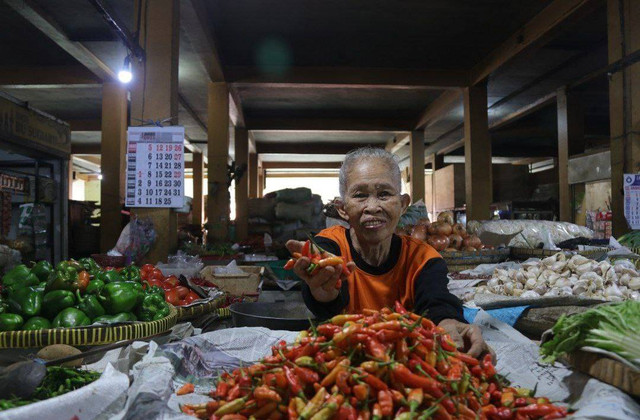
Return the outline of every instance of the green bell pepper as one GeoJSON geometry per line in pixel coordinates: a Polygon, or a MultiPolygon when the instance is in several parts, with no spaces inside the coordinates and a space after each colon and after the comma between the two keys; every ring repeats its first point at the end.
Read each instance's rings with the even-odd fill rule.
{"type": "Polygon", "coordinates": [[[38,277],[27,268],[25,264],[21,264],[16,266],[4,275],[1,281],[4,289],[5,289],[9,292],[22,288],[37,285],[39,282],[38,277]]]}
{"type": "Polygon", "coordinates": [[[145,295],[141,305],[138,308],[136,314],[141,321],[149,321],[158,320],[169,315],[170,311],[170,308],[164,297],[153,293],[145,295]]]}
{"type": "Polygon", "coordinates": [[[40,282],[46,282],[49,276],[54,269],[52,265],[47,260],[42,260],[37,263],[32,267],[31,272],[37,276],[40,282]]]}
{"type": "Polygon", "coordinates": [[[5,299],[3,299],[0,295],[0,314],[5,313],[9,311],[9,306],[5,299]]]}
{"type": "Polygon", "coordinates": [[[136,316],[132,313],[128,312],[124,312],[113,315],[105,315],[97,317],[93,320],[94,323],[98,322],[109,323],[132,322],[137,320],[136,316]]]}
{"type": "Polygon", "coordinates": [[[91,321],[84,312],[76,308],[66,308],[59,313],[53,320],[52,325],[53,328],[66,328],[82,326],[90,325],[91,321]]]}
{"type": "Polygon", "coordinates": [[[96,278],[92,280],[91,280],[85,290],[85,294],[99,294],[104,287],[105,285],[104,281],[101,280],[97,278],[96,278]]]}
{"type": "Polygon", "coordinates": [[[100,295],[101,299],[105,302],[103,306],[108,314],[117,314],[123,312],[130,312],[138,304],[141,294],[131,282],[113,282],[105,285],[100,295]]]}
{"type": "Polygon", "coordinates": [[[124,280],[140,282],[140,268],[134,265],[129,265],[120,271],[120,275],[122,276],[124,280]]]}
{"type": "Polygon", "coordinates": [[[146,281],[146,287],[144,290],[145,295],[152,294],[156,294],[160,296],[164,299],[165,298],[165,294],[164,290],[160,287],[156,286],[153,286],[149,287],[149,285],[146,281]]]}
{"type": "Polygon", "coordinates": [[[106,311],[99,302],[97,297],[94,295],[86,295],[83,297],[81,296],[79,291],[76,291],[78,302],[77,308],[84,312],[90,319],[93,319],[100,316],[105,315],[106,311]]]}
{"type": "Polygon", "coordinates": [[[64,309],[74,306],[76,302],[75,296],[72,291],[64,290],[54,290],[45,294],[43,300],[43,314],[50,319],[64,309]]]}
{"type": "Polygon", "coordinates": [[[32,286],[34,287],[39,291],[44,292],[46,289],[47,282],[41,282],[36,286],[32,286]]]}
{"type": "Polygon", "coordinates": [[[11,292],[8,294],[7,301],[12,312],[28,317],[39,315],[42,308],[43,300],[43,292],[39,291],[34,287],[25,287],[11,292]]]}
{"type": "Polygon", "coordinates": [[[78,262],[83,268],[86,271],[93,275],[95,275],[102,270],[100,266],[96,263],[96,261],[91,258],[86,257],[88,258],[81,258],[78,262]]]}
{"type": "Polygon", "coordinates": [[[37,316],[28,319],[24,324],[21,329],[24,330],[34,330],[47,329],[51,328],[51,324],[49,320],[43,317],[37,316]]]}
{"type": "Polygon", "coordinates": [[[105,283],[120,282],[124,280],[120,274],[115,270],[110,270],[102,272],[101,272],[95,277],[98,279],[104,282],[105,283]]]}
{"type": "Polygon", "coordinates": [[[68,261],[63,261],[57,265],[55,270],[50,275],[47,284],[46,291],[57,290],[65,290],[74,291],[85,287],[78,282],[78,275],[81,271],[85,271],[83,267],[77,262],[73,260],[68,261]]]}
{"type": "Polygon", "coordinates": [[[19,330],[24,323],[24,319],[20,315],[12,313],[4,313],[0,315],[0,331],[12,331],[19,330]]]}

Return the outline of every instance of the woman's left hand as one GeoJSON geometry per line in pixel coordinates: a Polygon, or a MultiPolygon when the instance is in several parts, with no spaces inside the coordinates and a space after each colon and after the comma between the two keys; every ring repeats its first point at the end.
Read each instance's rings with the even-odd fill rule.
{"type": "Polygon", "coordinates": [[[476,358],[479,358],[487,353],[490,354],[495,364],[496,361],[496,357],[495,353],[487,344],[484,340],[480,328],[476,325],[466,324],[453,319],[445,319],[440,322],[439,326],[445,329],[457,346],[459,351],[463,351],[476,358]]]}

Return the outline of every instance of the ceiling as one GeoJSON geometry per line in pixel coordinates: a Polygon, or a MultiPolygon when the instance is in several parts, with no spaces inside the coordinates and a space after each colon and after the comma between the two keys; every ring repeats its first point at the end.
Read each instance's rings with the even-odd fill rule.
{"type": "Polygon", "coordinates": [[[205,2],[218,42],[223,66],[256,66],[277,71],[283,67],[328,66],[404,68],[468,69],[548,4],[550,1],[496,0],[469,1],[465,0],[405,0],[400,2],[391,0],[374,1],[368,0],[252,0],[218,0],[205,2]]]}
{"type": "MultiPolygon", "coordinates": [[[[179,75],[179,119],[191,141],[206,152],[207,126],[207,98],[206,38],[213,40],[237,110],[231,120],[248,128],[264,161],[302,162],[340,161],[347,149],[368,144],[380,146],[414,129],[422,114],[442,95],[453,91],[458,80],[553,1],[549,0],[408,0],[402,1],[336,0],[182,0],[181,6],[179,75]],[[374,80],[369,84],[360,83],[362,77],[374,80]],[[307,145],[302,154],[297,145],[307,145]]],[[[54,24],[61,35],[83,47],[113,71],[118,71],[127,50],[89,0],[0,0],[0,71],[25,68],[52,69],[72,69],[88,79],[80,85],[32,83],[18,86],[1,77],[0,89],[40,109],[72,123],[72,144],[97,147],[100,143],[101,87],[97,78],[17,10],[25,5],[54,24]]],[[[556,154],[555,90],[607,65],[605,7],[594,7],[561,25],[552,35],[528,48],[491,73],[488,80],[489,119],[495,156],[532,156],[556,154]],[[531,112],[518,113],[530,106],[531,112]]],[[[442,116],[427,124],[423,132],[427,149],[459,156],[459,143],[463,136],[463,110],[461,96],[442,116]]],[[[586,136],[594,141],[608,134],[608,84],[603,75],[574,89],[584,99],[586,136]]],[[[115,18],[130,32],[135,32],[133,0],[101,0],[115,18]]],[[[397,151],[402,159],[409,155],[407,146],[397,151]]],[[[230,129],[230,153],[234,156],[233,133],[230,129]]]]}

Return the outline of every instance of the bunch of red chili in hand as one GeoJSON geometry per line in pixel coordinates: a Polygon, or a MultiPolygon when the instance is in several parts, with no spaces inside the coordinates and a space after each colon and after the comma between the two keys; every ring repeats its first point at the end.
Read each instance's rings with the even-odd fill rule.
{"type": "MultiPolygon", "coordinates": [[[[308,275],[312,276],[325,267],[339,267],[342,271],[342,275],[347,276],[351,274],[343,258],[332,254],[319,247],[316,243],[311,240],[307,240],[304,244],[300,253],[294,252],[291,259],[284,265],[284,269],[291,270],[299,258],[305,257],[310,260],[310,264],[306,270],[308,275]]],[[[336,289],[340,289],[342,286],[342,281],[340,277],[336,283],[336,289]]]]}
{"type": "Polygon", "coordinates": [[[565,417],[568,413],[565,408],[553,404],[546,398],[534,397],[532,391],[504,385],[504,380],[497,374],[489,354],[480,361],[457,350],[450,337],[430,320],[408,312],[397,302],[395,312],[388,308],[378,311],[366,310],[361,314],[336,315],[327,322],[301,332],[294,344],[290,345],[283,341],[272,347],[272,354],[255,364],[223,373],[218,380],[216,389],[209,394],[213,400],[202,404],[181,406],[183,412],[203,419],[218,420],[270,419],[341,420],[380,420],[385,419],[408,420],[445,419],[552,419],[565,417]]]}

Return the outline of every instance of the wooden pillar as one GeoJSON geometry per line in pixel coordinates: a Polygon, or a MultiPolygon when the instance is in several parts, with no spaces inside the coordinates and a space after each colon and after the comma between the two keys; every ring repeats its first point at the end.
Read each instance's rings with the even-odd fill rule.
{"type": "Polygon", "coordinates": [[[430,178],[431,183],[429,186],[425,185],[425,202],[427,205],[427,209],[429,213],[433,215],[435,211],[435,200],[436,192],[435,175],[435,171],[444,167],[444,156],[434,153],[425,158],[425,165],[430,164],[432,170],[432,174],[430,178]],[[430,191],[430,195],[426,193],[430,191]]]}
{"type": "Polygon", "coordinates": [[[492,201],[492,183],[491,174],[492,170],[491,151],[491,140],[488,129],[487,102],[487,87],[486,82],[473,86],[464,88],[464,135],[465,157],[465,181],[466,211],[467,221],[476,220],[486,220],[490,218],[489,207],[492,201]]]}
{"type": "MultiPolygon", "coordinates": [[[[624,214],[623,175],[627,173],[640,173],[640,104],[640,63],[635,63],[622,71],[613,73],[609,79],[610,136],[611,164],[611,204],[613,216],[613,235],[617,237],[623,234],[629,230],[624,214]]],[[[640,2],[633,0],[608,0],[607,7],[608,37],[608,62],[612,63],[640,49],[640,2]],[[622,5],[623,15],[619,13],[622,5]]]]}
{"type": "Polygon", "coordinates": [[[203,154],[193,152],[193,191],[192,214],[192,223],[200,226],[203,222],[203,210],[204,208],[203,195],[204,167],[203,154]]]}
{"type": "MultiPolygon", "coordinates": [[[[134,61],[133,70],[131,114],[132,120],[137,126],[140,120],[163,120],[170,118],[173,125],[178,125],[178,69],[179,47],[179,0],[136,0],[134,11],[142,10],[139,43],[145,50],[146,56],[143,62],[134,61]],[[138,2],[143,2],[139,9],[138,2]]],[[[177,215],[172,209],[142,208],[134,208],[134,214],[140,218],[151,218],[156,232],[156,241],[144,260],[153,263],[166,261],[169,254],[175,252],[177,245],[177,215]]]]}
{"type": "Polygon", "coordinates": [[[410,179],[411,193],[411,198],[414,203],[421,199],[424,201],[425,195],[425,182],[424,175],[425,161],[424,134],[420,131],[414,131],[411,133],[410,146],[410,171],[411,175],[410,179]]]}
{"type": "Polygon", "coordinates": [[[210,241],[226,241],[228,234],[228,226],[230,210],[230,197],[227,182],[227,170],[229,155],[229,91],[226,83],[220,82],[209,82],[208,87],[208,200],[207,204],[208,236],[210,241]]]}
{"type": "Polygon", "coordinates": [[[258,158],[257,153],[250,153],[249,156],[248,170],[249,188],[249,198],[258,198],[258,185],[259,181],[258,172],[258,158]]]}
{"type": "Polygon", "coordinates": [[[102,89],[101,156],[101,169],[102,179],[100,183],[101,216],[100,235],[100,252],[107,252],[115,246],[122,229],[122,219],[121,212],[125,197],[125,187],[126,165],[125,161],[126,147],[127,113],[127,88],[117,82],[104,82],[102,89]]]}
{"type": "Polygon", "coordinates": [[[266,174],[264,169],[262,165],[262,161],[258,155],[258,171],[257,169],[258,177],[258,197],[261,198],[264,196],[264,189],[266,181],[266,174]]]}
{"type": "MultiPolygon", "coordinates": [[[[248,211],[249,179],[249,171],[246,171],[240,178],[235,180],[236,217],[235,221],[236,231],[236,241],[245,241],[248,235],[248,211]]],[[[235,162],[236,166],[244,166],[248,167],[249,154],[248,133],[246,129],[236,127],[235,132],[235,162]]]]}
{"type": "Polygon", "coordinates": [[[571,186],[569,184],[568,174],[569,158],[574,155],[579,154],[584,152],[584,117],[579,99],[572,93],[567,92],[566,88],[560,88],[557,92],[557,117],[558,139],[558,157],[560,221],[573,222],[573,218],[571,186]]]}

